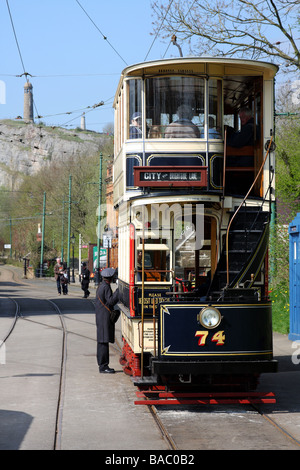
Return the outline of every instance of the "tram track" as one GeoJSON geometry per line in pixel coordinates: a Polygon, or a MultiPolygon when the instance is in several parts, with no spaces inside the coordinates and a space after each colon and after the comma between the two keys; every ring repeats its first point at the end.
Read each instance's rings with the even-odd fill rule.
{"type": "Polygon", "coordinates": [[[163,406],[147,405],[159,420],[161,430],[171,449],[181,451],[190,449],[199,450],[300,450],[300,441],[282,425],[278,424],[275,419],[255,405],[241,405],[240,412],[236,407],[232,408],[215,405],[209,408],[205,405],[202,409],[198,406],[171,406],[168,410],[163,406]],[[251,430],[254,422],[255,431],[251,430]]]}
{"type": "Polygon", "coordinates": [[[162,435],[162,436],[167,443],[171,451],[172,450],[179,450],[175,442],[166,428],[162,420],[159,416],[157,409],[154,405],[148,405],[148,407],[149,411],[152,416],[162,435]]]}
{"type": "Polygon", "coordinates": [[[11,334],[13,330],[20,315],[20,311],[18,303],[13,299],[11,298],[8,299],[13,302],[14,302],[15,306],[15,311],[11,324],[8,329],[8,330],[4,335],[2,339],[0,339],[0,343],[1,345],[4,344],[11,334]]]}
{"type": "Polygon", "coordinates": [[[52,300],[48,300],[54,307],[59,317],[61,323],[63,335],[62,340],[61,362],[60,369],[60,375],[59,386],[57,407],[55,427],[55,434],[54,439],[53,450],[61,450],[62,424],[64,402],[66,371],[67,347],[67,331],[65,321],[62,313],[58,306],[52,300]]]}
{"type": "MultiPolygon", "coordinates": [[[[62,424],[64,408],[66,375],[66,362],[68,350],[68,339],[72,335],[84,338],[90,341],[96,342],[96,338],[80,332],[80,327],[76,332],[76,323],[84,324],[91,323],[80,317],[76,318],[71,314],[70,309],[64,313],[62,306],[59,304],[60,300],[43,299],[39,298],[38,300],[51,306],[51,310],[45,306],[45,311],[49,310],[54,311],[60,323],[56,326],[53,320],[50,325],[48,320],[43,321],[37,310],[32,314],[28,307],[28,304],[24,303],[24,310],[22,311],[22,303],[26,300],[13,299],[6,297],[15,305],[14,312],[10,305],[11,326],[3,339],[11,336],[18,321],[22,321],[31,322],[52,329],[60,330],[62,332],[61,345],[60,373],[58,378],[59,396],[57,400],[56,415],[55,434],[53,438],[53,449],[59,450],[62,446],[62,424]],[[73,328],[73,323],[68,323],[71,321],[75,322],[73,328]]],[[[155,425],[159,429],[160,433],[170,450],[184,450],[192,447],[187,447],[187,442],[188,436],[183,439],[180,427],[180,413],[178,413],[178,418],[171,423],[165,413],[160,414],[160,406],[148,405],[147,407],[155,425]]],[[[272,417],[261,407],[252,406],[252,410],[256,412],[267,425],[263,426],[262,421],[254,418],[255,414],[248,411],[240,411],[243,413],[244,427],[251,427],[251,420],[255,419],[258,425],[268,429],[269,434],[273,436],[285,446],[284,442],[289,441],[291,446],[299,448],[300,443],[290,430],[285,428],[284,423],[277,419],[276,414],[272,417]]],[[[190,411],[185,410],[188,427],[188,432],[199,436],[199,448],[206,448],[205,433],[203,435],[203,429],[207,429],[211,432],[209,428],[205,427],[205,421],[201,424],[203,417],[207,420],[208,416],[212,416],[214,420],[222,412],[213,407],[210,408],[210,413],[201,410],[201,407],[193,407],[190,411]],[[197,423],[193,421],[192,415],[197,416],[197,423]]],[[[223,417],[223,421],[232,420],[231,407],[228,407],[226,413],[222,407],[224,414],[228,414],[228,418],[223,417]]],[[[218,440],[222,446],[222,437],[219,436],[219,429],[217,429],[215,447],[218,448],[218,440]]],[[[121,349],[118,340],[114,345],[110,345],[113,349],[119,353],[121,349]]],[[[175,407],[170,407],[170,414],[175,414],[175,407]]],[[[270,447],[272,438],[270,436],[268,444],[270,447]]],[[[242,405],[241,410],[246,410],[242,405]]]]}
{"type": "Polygon", "coordinates": [[[265,413],[255,405],[253,404],[252,406],[254,410],[268,422],[274,428],[279,432],[287,439],[293,443],[295,445],[300,448],[300,441],[296,438],[282,426],[281,426],[272,418],[267,414],[265,413]]]}
{"type": "Polygon", "coordinates": [[[20,304],[15,299],[9,298],[10,301],[14,302],[15,306],[15,314],[11,325],[8,332],[3,337],[1,344],[5,343],[12,333],[14,329],[18,319],[20,319],[44,326],[50,327],[52,329],[57,329],[62,331],[62,337],[61,358],[60,362],[59,385],[57,403],[55,425],[55,433],[53,443],[53,450],[61,450],[62,421],[64,402],[64,395],[66,375],[67,344],[67,338],[68,330],[67,330],[63,314],[61,310],[55,302],[49,299],[43,299],[43,301],[49,303],[56,312],[60,321],[60,327],[58,327],[51,325],[50,326],[43,322],[28,318],[29,317],[23,315],[20,304]]]}
{"type": "Polygon", "coordinates": [[[57,327],[35,320],[29,318],[23,315],[20,304],[15,299],[9,298],[14,303],[16,308],[13,322],[8,332],[4,337],[2,341],[5,343],[12,333],[14,329],[18,319],[20,319],[53,329],[57,329],[62,331],[62,340],[61,355],[59,379],[59,385],[57,403],[55,425],[55,433],[53,443],[53,450],[60,450],[61,446],[62,425],[62,421],[64,401],[64,396],[66,373],[67,344],[67,333],[68,333],[62,312],[55,302],[48,299],[42,299],[51,305],[56,312],[60,321],[61,327],[57,327]]]}

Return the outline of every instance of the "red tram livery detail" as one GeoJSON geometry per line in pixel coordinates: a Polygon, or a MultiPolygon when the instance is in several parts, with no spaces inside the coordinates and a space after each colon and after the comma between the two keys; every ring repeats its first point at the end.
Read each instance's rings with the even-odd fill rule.
{"type": "Polygon", "coordinates": [[[118,267],[123,348],[121,362],[125,372],[133,376],[137,384],[150,383],[168,388],[186,385],[198,389],[223,385],[247,390],[255,389],[260,373],[277,371],[277,362],[273,360],[271,303],[268,297],[268,251],[271,213],[273,208],[275,161],[273,137],[274,129],[273,88],[277,67],[270,63],[246,60],[195,57],[147,62],[128,67],[122,73],[114,102],[115,114],[114,203],[118,216],[118,267]]]}

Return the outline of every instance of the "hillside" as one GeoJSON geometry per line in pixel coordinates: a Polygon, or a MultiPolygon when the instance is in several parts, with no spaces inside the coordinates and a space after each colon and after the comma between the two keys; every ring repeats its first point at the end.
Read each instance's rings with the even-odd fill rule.
{"type": "Polygon", "coordinates": [[[10,189],[16,189],[21,179],[22,175],[33,175],[50,162],[71,158],[77,155],[85,155],[88,157],[96,154],[107,138],[106,134],[99,134],[89,131],[83,131],[79,129],[73,130],[68,130],[57,127],[46,127],[39,124],[25,123],[24,121],[0,120],[0,186],[3,185],[10,189]]]}

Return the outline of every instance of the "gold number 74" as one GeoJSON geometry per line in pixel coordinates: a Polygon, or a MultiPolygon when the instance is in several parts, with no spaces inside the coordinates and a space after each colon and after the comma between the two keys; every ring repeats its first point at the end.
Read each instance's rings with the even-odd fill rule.
{"type": "MultiPolygon", "coordinates": [[[[216,342],[216,345],[224,345],[225,341],[225,338],[224,331],[219,331],[215,333],[211,339],[212,342],[216,342]]],[[[199,337],[198,345],[200,346],[204,346],[206,342],[209,332],[210,331],[196,331],[195,336],[195,337],[199,337]]]]}

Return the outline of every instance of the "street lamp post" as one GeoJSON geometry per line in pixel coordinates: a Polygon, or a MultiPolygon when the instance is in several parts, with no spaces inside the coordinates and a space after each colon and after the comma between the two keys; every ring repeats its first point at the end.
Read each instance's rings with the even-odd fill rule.
{"type": "Polygon", "coordinates": [[[75,283],[74,270],[74,251],[75,237],[73,232],[71,239],[70,237],[70,240],[72,244],[72,278],[71,282],[74,283],[75,283]]]}
{"type": "Polygon", "coordinates": [[[97,256],[96,271],[96,275],[95,284],[99,286],[100,280],[100,255],[101,223],[101,208],[102,186],[102,151],[100,154],[99,168],[99,172],[98,201],[98,216],[97,237],[97,256]]]}
{"type": "Polygon", "coordinates": [[[73,176],[69,175],[69,196],[68,201],[69,205],[68,212],[68,237],[67,256],[67,262],[68,274],[70,271],[70,243],[71,235],[70,237],[71,229],[71,195],[72,181],[72,177],[73,176]]]}
{"type": "Polygon", "coordinates": [[[41,244],[40,263],[40,277],[44,276],[43,275],[43,266],[44,248],[45,230],[45,220],[46,202],[46,192],[44,192],[43,205],[43,209],[42,228],[42,239],[41,244]]]}

